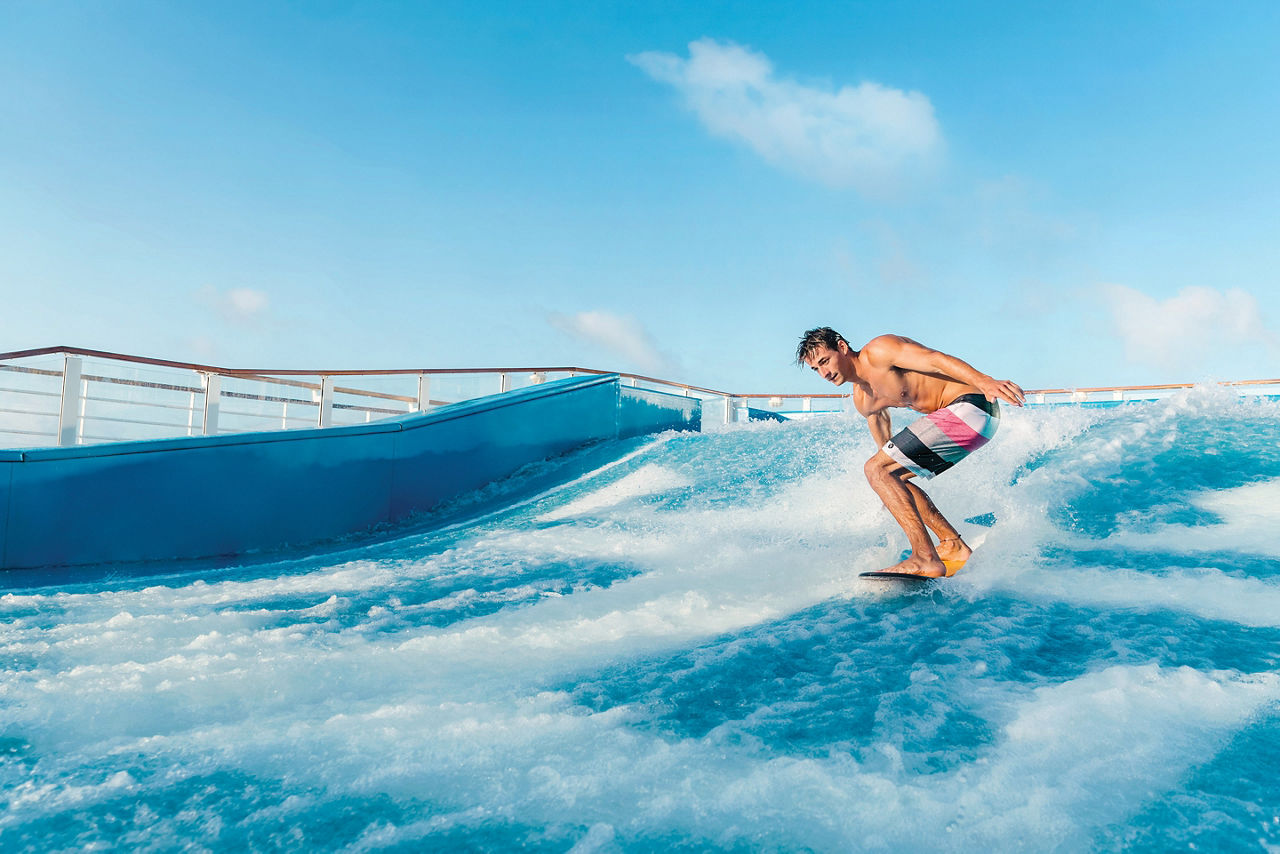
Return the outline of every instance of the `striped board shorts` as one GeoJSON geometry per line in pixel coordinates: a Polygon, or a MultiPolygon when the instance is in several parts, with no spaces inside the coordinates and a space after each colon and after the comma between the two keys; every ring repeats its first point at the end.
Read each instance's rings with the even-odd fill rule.
{"type": "Polygon", "coordinates": [[[903,429],[884,445],[882,450],[897,462],[918,477],[929,479],[947,470],[975,450],[983,446],[995,435],[999,422],[999,407],[997,402],[989,401],[981,394],[966,394],[956,399],[949,405],[918,419],[903,429]]]}

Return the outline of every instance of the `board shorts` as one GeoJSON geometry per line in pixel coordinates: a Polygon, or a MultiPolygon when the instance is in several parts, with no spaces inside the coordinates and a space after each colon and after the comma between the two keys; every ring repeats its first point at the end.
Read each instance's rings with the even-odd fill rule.
{"type": "Polygon", "coordinates": [[[903,429],[880,449],[916,476],[928,479],[944,472],[975,450],[986,444],[996,433],[1000,416],[998,403],[987,399],[983,394],[966,394],[956,399],[949,405],[918,419],[903,429]]]}

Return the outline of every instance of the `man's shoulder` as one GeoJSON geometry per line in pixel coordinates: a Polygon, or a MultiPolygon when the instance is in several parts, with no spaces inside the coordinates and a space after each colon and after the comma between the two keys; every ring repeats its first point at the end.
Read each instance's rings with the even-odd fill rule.
{"type": "Polygon", "coordinates": [[[897,334],[882,334],[871,339],[864,345],[860,352],[873,361],[892,361],[892,357],[901,349],[902,345],[911,340],[897,334]]]}

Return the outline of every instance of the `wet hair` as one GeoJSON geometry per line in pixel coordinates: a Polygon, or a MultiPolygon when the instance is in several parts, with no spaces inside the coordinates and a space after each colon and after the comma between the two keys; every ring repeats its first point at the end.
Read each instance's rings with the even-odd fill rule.
{"type": "Polygon", "coordinates": [[[833,329],[829,327],[822,327],[807,330],[801,339],[796,351],[796,364],[804,366],[806,359],[821,347],[836,350],[839,342],[844,341],[848,347],[848,341],[833,329]]]}

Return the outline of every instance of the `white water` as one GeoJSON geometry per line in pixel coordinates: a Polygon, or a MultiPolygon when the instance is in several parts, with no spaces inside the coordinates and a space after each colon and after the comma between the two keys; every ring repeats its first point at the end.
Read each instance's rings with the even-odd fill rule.
{"type": "Polygon", "coordinates": [[[928,488],[952,519],[995,514],[996,526],[961,525],[981,546],[963,573],[920,594],[857,580],[857,572],[893,563],[904,543],[860,476],[870,443],[860,422],[834,419],[644,440],[615,462],[599,450],[549,464],[384,542],[194,576],[12,591],[0,597],[5,811],[0,812],[0,848],[41,850],[90,846],[366,850],[397,848],[640,850],[680,846],[846,850],[1028,850],[1184,846],[1230,850],[1240,838],[1280,845],[1277,786],[1220,792],[1203,782],[1238,739],[1278,735],[1280,608],[1275,530],[1280,477],[1275,406],[1202,391],[1148,407],[1011,411],[994,443],[928,488]],[[1255,433],[1231,440],[1220,423],[1222,409],[1255,433]],[[1171,820],[1170,802],[1199,817],[1199,830],[1171,820]],[[1198,477],[1206,443],[1219,451],[1198,477]],[[530,496],[521,483],[559,482],[530,496]]]}

